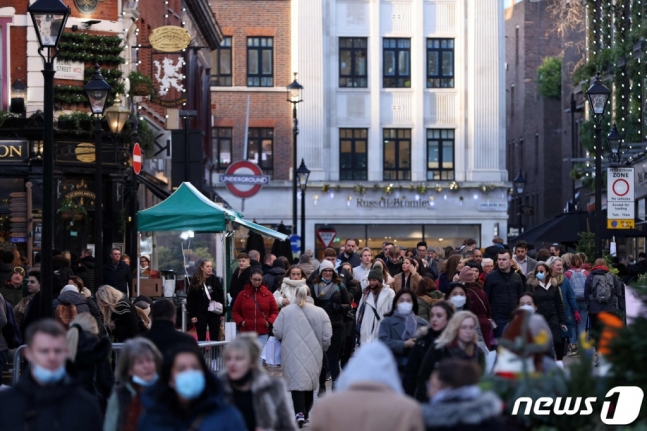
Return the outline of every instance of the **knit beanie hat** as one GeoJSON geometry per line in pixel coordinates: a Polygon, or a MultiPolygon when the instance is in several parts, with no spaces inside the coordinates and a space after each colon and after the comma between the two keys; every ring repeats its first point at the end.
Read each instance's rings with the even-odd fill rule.
{"type": "Polygon", "coordinates": [[[368,274],[367,278],[369,279],[367,280],[375,279],[381,281],[383,281],[383,273],[378,269],[377,268],[373,268],[368,274]]]}
{"type": "Polygon", "coordinates": [[[475,276],[473,270],[473,268],[466,266],[464,266],[460,272],[459,276],[460,280],[460,282],[465,283],[471,283],[475,282],[475,276]]]}
{"type": "Polygon", "coordinates": [[[319,269],[320,273],[327,269],[330,269],[334,271],[334,266],[331,262],[327,260],[323,260],[320,265],[319,269]]]}
{"type": "Polygon", "coordinates": [[[61,294],[69,291],[79,293],[78,287],[75,285],[67,285],[63,287],[60,293],[62,293],[61,294]]]}

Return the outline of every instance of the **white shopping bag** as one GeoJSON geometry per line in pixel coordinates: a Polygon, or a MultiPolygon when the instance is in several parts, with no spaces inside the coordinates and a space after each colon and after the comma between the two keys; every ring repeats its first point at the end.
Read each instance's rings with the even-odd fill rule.
{"type": "Polygon", "coordinates": [[[236,326],[235,322],[225,322],[225,341],[233,341],[236,337],[236,326]]]}
{"type": "Polygon", "coordinates": [[[497,356],[497,352],[498,351],[494,350],[493,351],[489,351],[488,355],[486,357],[486,361],[485,374],[492,374],[494,366],[496,361],[497,356]]]}
{"type": "Polygon", "coordinates": [[[281,343],[275,337],[271,336],[268,340],[262,352],[261,359],[265,360],[267,365],[277,366],[281,365],[281,343]]]}

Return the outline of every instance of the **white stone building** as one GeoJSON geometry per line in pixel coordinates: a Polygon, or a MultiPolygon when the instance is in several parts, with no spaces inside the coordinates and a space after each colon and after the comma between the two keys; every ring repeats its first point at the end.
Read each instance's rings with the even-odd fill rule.
{"type": "MultiPolygon", "coordinates": [[[[303,89],[303,102],[298,105],[298,162],[303,158],[312,172],[306,197],[306,247],[321,250],[324,244],[315,239],[315,231],[322,225],[334,226],[338,240],[355,236],[376,250],[386,238],[411,248],[423,238],[433,246],[459,245],[466,238],[475,238],[480,246],[487,247],[495,235],[504,235],[507,230],[508,174],[505,168],[505,125],[503,1],[497,0],[402,0],[398,1],[356,0],[292,0],[292,63],[303,89]]],[[[254,197],[245,201],[245,214],[264,224],[292,223],[292,191],[290,182],[272,182],[254,197]]],[[[240,201],[218,184],[217,191],[235,208],[240,210],[240,201]]]]}

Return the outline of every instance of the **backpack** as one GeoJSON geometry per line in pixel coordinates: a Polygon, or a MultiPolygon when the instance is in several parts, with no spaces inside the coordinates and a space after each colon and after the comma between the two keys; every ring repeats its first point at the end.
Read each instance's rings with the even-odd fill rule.
{"type": "Polygon", "coordinates": [[[593,276],[592,283],[592,289],[590,299],[595,301],[601,304],[608,304],[613,297],[614,287],[614,280],[613,275],[609,273],[599,274],[593,276]]]}
{"type": "Polygon", "coordinates": [[[14,312],[13,307],[10,303],[5,300],[5,310],[7,319],[7,323],[2,329],[2,335],[5,339],[8,345],[8,349],[14,349],[18,347],[23,344],[22,336],[16,321],[14,312]]]}
{"type": "Polygon", "coordinates": [[[70,322],[76,317],[78,313],[77,309],[75,305],[71,303],[66,304],[61,302],[55,309],[55,320],[61,323],[67,329],[69,329],[70,322]]]}
{"type": "Polygon", "coordinates": [[[581,270],[569,270],[570,274],[571,272],[570,282],[574,292],[576,300],[580,300],[584,299],[584,294],[586,278],[585,273],[581,270]]]}

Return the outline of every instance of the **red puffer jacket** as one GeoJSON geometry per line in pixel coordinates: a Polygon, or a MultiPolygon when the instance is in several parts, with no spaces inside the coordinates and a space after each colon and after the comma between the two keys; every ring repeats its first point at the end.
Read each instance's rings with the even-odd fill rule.
{"type": "Polygon", "coordinates": [[[241,332],[255,332],[259,335],[269,334],[269,330],[266,323],[265,316],[269,322],[273,324],[279,313],[278,307],[273,295],[264,283],[257,291],[248,283],[237,297],[232,310],[232,317],[241,332]],[[244,327],[241,326],[244,321],[244,327]]]}

